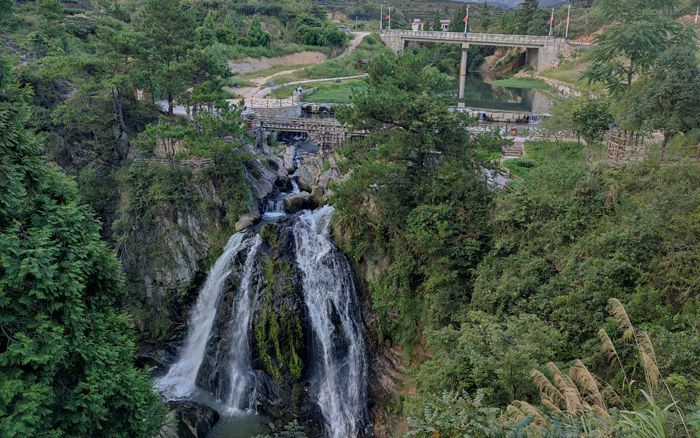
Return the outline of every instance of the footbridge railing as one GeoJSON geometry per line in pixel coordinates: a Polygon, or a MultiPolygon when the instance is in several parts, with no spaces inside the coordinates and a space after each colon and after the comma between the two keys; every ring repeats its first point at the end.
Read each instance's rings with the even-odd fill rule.
{"type": "Polygon", "coordinates": [[[413,38],[424,40],[433,40],[437,42],[472,43],[487,43],[493,45],[504,44],[502,45],[535,46],[543,46],[550,42],[554,42],[556,39],[543,36],[513,35],[499,34],[475,33],[467,33],[466,35],[462,32],[422,31],[394,30],[388,30],[383,32],[388,35],[397,35],[409,40],[413,38]]]}

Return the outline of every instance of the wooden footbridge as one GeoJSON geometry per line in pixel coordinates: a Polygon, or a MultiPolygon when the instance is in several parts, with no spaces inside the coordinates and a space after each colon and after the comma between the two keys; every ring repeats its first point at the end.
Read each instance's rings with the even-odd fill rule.
{"type": "Polygon", "coordinates": [[[324,119],[296,118],[258,118],[252,119],[249,123],[249,128],[263,132],[265,131],[283,133],[298,133],[305,134],[308,141],[320,144],[322,149],[328,150],[341,146],[344,141],[354,137],[367,135],[367,133],[362,131],[351,131],[344,125],[332,118],[324,119]]]}

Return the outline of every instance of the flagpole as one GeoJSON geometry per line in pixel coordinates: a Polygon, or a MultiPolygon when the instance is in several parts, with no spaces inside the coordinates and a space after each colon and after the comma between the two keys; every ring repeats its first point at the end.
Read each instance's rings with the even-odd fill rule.
{"type": "Polygon", "coordinates": [[[565,41],[569,40],[568,39],[568,31],[569,27],[570,15],[571,4],[569,4],[568,8],[567,17],[566,28],[565,37],[565,41]]]}
{"type": "Polygon", "coordinates": [[[468,27],[469,9],[470,5],[468,5],[467,8],[466,15],[464,20],[465,22],[465,26],[464,37],[468,36],[467,35],[468,27]]]}
{"type": "Polygon", "coordinates": [[[383,3],[380,8],[380,34],[382,33],[383,29],[382,30],[384,18],[383,13],[383,3]]]}
{"type": "Polygon", "coordinates": [[[700,12],[700,8],[699,6],[696,12],[696,16],[694,22],[694,24],[697,24],[698,18],[698,13],[700,12]]]}
{"type": "Polygon", "coordinates": [[[552,36],[553,28],[553,23],[554,7],[552,10],[552,15],[549,22],[550,26],[548,41],[552,36]]]}

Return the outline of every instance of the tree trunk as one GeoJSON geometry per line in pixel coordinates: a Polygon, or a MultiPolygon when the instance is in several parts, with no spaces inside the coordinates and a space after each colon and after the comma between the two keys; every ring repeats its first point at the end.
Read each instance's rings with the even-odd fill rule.
{"type": "Polygon", "coordinates": [[[632,59],[630,59],[630,65],[628,73],[627,92],[628,94],[631,89],[631,85],[633,76],[634,64],[634,60],[632,59]]]}
{"type": "Polygon", "coordinates": [[[172,91],[168,91],[168,115],[171,116],[173,115],[173,95],[172,91]]]}
{"type": "Polygon", "coordinates": [[[666,132],[664,132],[664,138],[661,146],[660,157],[662,162],[666,161],[664,159],[665,150],[667,143],[670,138],[670,134],[666,132]]]}
{"type": "Polygon", "coordinates": [[[125,161],[128,157],[130,149],[130,144],[127,125],[126,127],[123,115],[123,107],[122,98],[123,94],[120,88],[116,90],[116,96],[113,88],[110,92],[112,97],[113,105],[117,118],[119,122],[120,130],[116,151],[121,161],[125,161]]]}

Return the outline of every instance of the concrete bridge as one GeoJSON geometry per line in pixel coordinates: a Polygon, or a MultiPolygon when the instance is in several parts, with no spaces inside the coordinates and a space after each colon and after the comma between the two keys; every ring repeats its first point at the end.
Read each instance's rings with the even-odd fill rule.
{"type": "Polygon", "coordinates": [[[460,32],[422,31],[388,30],[382,33],[381,37],[385,44],[396,52],[402,51],[410,41],[441,43],[461,44],[462,52],[460,66],[459,99],[464,99],[464,89],[467,70],[467,52],[470,45],[526,48],[526,64],[531,66],[537,72],[546,70],[555,56],[566,47],[566,41],[562,38],[551,38],[544,36],[508,35],[477,33],[465,33],[460,32]]]}

